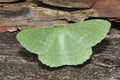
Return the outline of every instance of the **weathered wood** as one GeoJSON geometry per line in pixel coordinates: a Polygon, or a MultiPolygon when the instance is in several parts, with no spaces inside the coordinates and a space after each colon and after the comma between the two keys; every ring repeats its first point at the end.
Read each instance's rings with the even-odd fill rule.
{"type": "Polygon", "coordinates": [[[0,25],[1,23],[0,28],[0,32],[6,32],[7,31],[12,32],[17,30],[21,30],[29,28],[38,27],[43,27],[52,26],[60,24],[64,25],[62,24],[68,24],[68,22],[64,20],[53,20],[49,21],[39,20],[40,19],[36,20],[38,19],[34,20],[30,19],[24,19],[26,20],[22,20],[18,21],[20,20],[16,21],[0,21],[0,25]]]}
{"type": "Polygon", "coordinates": [[[97,1],[95,0],[37,0],[43,2],[45,4],[47,4],[60,7],[74,8],[90,8],[93,6],[91,5],[95,5],[93,4],[97,1]]]}
{"type": "Polygon", "coordinates": [[[96,17],[120,17],[120,7],[119,9],[120,5],[120,0],[63,0],[65,1],[57,0],[51,0],[53,1],[49,0],[38,0],[40,1],[44,2],[43,3],[55,6],[61,7],[76,8],[84,8],[82,9],[88,8],[92,8],[96,10],[96,12],[97,10],[99,15],[96,17]]]}
{"type": "Polygon", "coordinates": [[[1,31],[1,32],[8,31],[16,31],[18,29],[22,30],[23,29],[34,27],[53,26],[53,25],[62,24],[68,24],[69,21],[77,22],[78,21],[83,21],[83,20],[88,18],[90,16],[97,16],[97,15],[94,11],[93,9],[73,11],[71,12],[67,11],[57,10],[41,7],[22,7],[24,8],[18,7],[14,8],[10,8],[6,7],[8,8],[1,8],[0,13],[0,23],[1,23],[0,27],[2,28],[1,31]]]}
{"type": "MultiPolygon", "coordinates": [[[[120,28],[112,28],[109,33],[104,40],[93,48],[94,52],[92,53],[94,53],[89,60],[82,65],[74,66],[66,66],[53,69],[50,68],[42,64],[38,60],[36,55],[29,52],[23,48],[22,47],[18,42],[16,39],[16,32],[12,33],[0,33],[0,80],[120,80],[120,34],[120,28]]],[[[120,26],[118,25],[120,24],[116,25],[114,26],[120,26]]]]}
{"type": "Polygon", "coordinates": [[[14,2],[19,0],[0,0],[0,3],[10,2],[14,2]]]}
{"type": "Polygon", "coordinates": [[[97,4],[94,4],[92,8],[98,11],[99,15],[98,17],[111,17],[115,18],[120,17],[120,0],[99,0],[95,3],[97,4]]]}
{"type": "Polygon", "coordinates": [[[82,21],[89,18],[89,17],[100,18],[106,18],[110,20],[118,21],[119,23],[120,19],[120,0],[84,0],[63,0],[65,1],[57,0],[51,0],[53,1],[47,0],[12,0],[8,1],[10,0],[3,1],[5,0],[1,0],[0,6],[0,32],[11,31],[9,32],[15,31],[18,29],[22,30],[23,29],[34,27],[47,26],[51,26],[59,24],[68,24],[69,22],[70,21],[75,22],[82,21]],[[53,3],[60,4],[64,3],[64,7],[53,4],[54,6],[50,5],[53,3]],[[72,7],[67,6],[67,3],[71,3],[68,5],[72,5],[72,7]],[[15,3],[11,3],[15,1],[17,2],[15,3]],[[84,4],[85,5],[80,5],[80,4],[84,4]],[[6,3],[3,3],[1,2],[5,2],[6,3]],[[42,2],[44,3],[41,3],[42,2]],[[78,6],[80,7],[77,7],[78,6]]]}

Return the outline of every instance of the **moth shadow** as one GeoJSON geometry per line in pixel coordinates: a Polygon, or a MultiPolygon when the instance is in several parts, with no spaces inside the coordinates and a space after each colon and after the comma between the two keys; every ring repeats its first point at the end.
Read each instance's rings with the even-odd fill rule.
{"type": "Polygon", "coordinates": [[[120,22],[111,21],[111,25],[112,23],[111,28],[114,28],[120,30],[120,22]]]}
{"type": "Polygon", "coordinates": [[[93,56],[95,54],[99,54],[104,52],[105,50],[106,52],[107,47],[110,46],[110,40],[106,38],[104,39],[99,43],[96,45],[92,47],[93,51],[93,56]]]}
{"type": "Polygon", "coordinates": [[[19,56],[23,58],[25,61],[30,62],[38,62],[39,61],[36,54],[32,53],[28,51],[24,48],[21,47],[20,51],[19,52],[19,56]]]}

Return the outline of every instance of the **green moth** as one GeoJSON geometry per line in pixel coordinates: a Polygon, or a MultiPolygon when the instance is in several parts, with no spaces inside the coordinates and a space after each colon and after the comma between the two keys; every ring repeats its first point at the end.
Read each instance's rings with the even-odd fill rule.
{"type": "Polygon", "coordinates": [[[47,65],[51,67],[56,67],[64,65],[74,65],[81,64],[87,60],[88,59],[89,59],[92,54],[92,48],[90,48],[98,43],[105,37],[109,30],[111,25],[108,21],[99,19],[95,19],[93,20],[89,20],[81,22],[65,25],[60,25],[53,27],[34,28],[28,29],[22,31],[17,34],[17,38],[18,40],[23,46],[24,47],[31,52],[37,54],[38,56],[38,58],[42,63],[47,65]]]}

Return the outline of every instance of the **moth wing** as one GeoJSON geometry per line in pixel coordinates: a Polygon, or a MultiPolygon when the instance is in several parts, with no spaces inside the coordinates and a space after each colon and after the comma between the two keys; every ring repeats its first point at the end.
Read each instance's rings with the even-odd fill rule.
{"type": "Polygon", "coordinates": [[[100,42],[105,37],[109,30],[111,25],[110,22],[109,22],[105,20],[96,19],[94,20],[90,20],[82,22],[72,24],[68,25],[64,28],[66,28],[66,34],[68,34],[70,36],[76,41],[82,45],[80,46],[88,47],[93,46],[100,42]]]}
{"type": "Polygon", "coordinates": [[[22,45],[24,47],[31,52],[37,54],[43,54],[46,50],[49,46],[50,48],[50,46],[53,42],[53,40],[52,40],[54,36],[54,35],[53,31],[54,32],[53,28],[52,28],[46,27],[48,28],[35,28],[27,29],[22,31],[17,34],[17,39],[22,45]]]}

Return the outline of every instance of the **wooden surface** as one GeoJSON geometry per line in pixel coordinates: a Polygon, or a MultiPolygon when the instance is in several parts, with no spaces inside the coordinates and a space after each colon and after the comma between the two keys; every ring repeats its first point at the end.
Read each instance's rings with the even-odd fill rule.
{"type": "Polygon", "coordinates": [[[76,8],[92,8],[96,10],[97,12],[98,10],[98,15],[99,13],[98,17],[120,17],[120,0],[63,0],[65,1],[54,0],[50,1],[52,0],[40,0],[38,1],[42,1],[42,2],[50,5],[59,6],[59,8],[61,4],[61,7],[76,8]]]}
{"type": "Polygon", "coordinates": [[[93,6],[92,8],[98,11],[99,15],[99,17],[117,17],[115,18],[120,17],[120,0],[98,0],[93,6]]]}
{"type": "Polygon", "coordinates": [[[120,26],[119,28],[120,24],[119,23],[115,23],[111,26],[114,26],[106,37],[102,42],[93,47],[93,54],[89,60],[82,65],[74,66],[65,66],[57,68],[54,68],[52,69],[42,64],[38,60],[36,55],[31,53],[23,48],[18,42],[16,39],[16,36],[17,32],[10,33],[8,32],[4,33],[0,33],[0,80],[120,80],[120,26]]]}
{"type": "MultiPolygon", "coordinates": [[[[50,18],[43,15],[39,18],[43,20],[33,20],[29,18],[32,17],[36,17],[34,16],[30,16],[29,13],[31,6],[34,7],[39,4],[38,8],[41,7],[56,9],[56,6],[52,7],[52,6],[40,3],[38,0],[32,0],[34,4],[31,5],[31,0],[25,0],[27,1],[22,0],[0,0],[0,32],[4,32],[6,33],[0,33],[0,80],[120,80],[120,23],[115,23],[117,22],[112,23],[112,27],[109,33],[104,40],[100,43],[93,47],[93,54],[89,60],[82,65],[74,66],[65,66],[57,68],[52,69],[40,63],[41,62],[37,59],[37,55],[31,53],[25,49],[20,45],[16,39],[16,36],[17,32],[12,32],[17,30],[16,26],[18,26],[21,28],[28,26],[33,26],[31,27],[38,25],[53,25],[57,23],[66,24],[68,23],[68,20],[55,19],[53,20],[48,20],[48,18],[50,18]],[[4,6],[8,7],[6,12],[6,9],[2,7],[4,6]],[[4,31],[11,31],[12,33],[7,32],[4,31]],[[22,1],[23,2],[20,2],[20,6],[18,1],[22,1]],[[14,9],[12,8],[16,8],[19,10],[14,9]],[[23,20],[23,18],[28,18],[26,19],[23,20]],[[15,6],[19,6],[19,7],[15,7],[15,6]],[[21,20],[17,20],[17,19],[21,19],[21,20]],[[43,19],[47,18],[46,19],[46,20],[43,19]]],[[[87,6],[87,8],[96,10],[98,15],[99,16],[93,16],[95,19],[95,17],[100,18],[98,17],[105,18],[114,18],[119,20],[120,14],[120,0],[89,0],[89,4],[87,1],[87,3],[82,0],[85,5],[80,7],[84,8],[83,9],[87,6]]],[[[63,11],[73,11],[73,9],[64,9],[62,8],[63,11]]],[[[57,9],[62,9],[57,7],[57,9]]]]}

